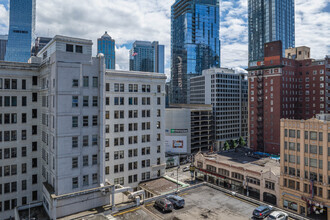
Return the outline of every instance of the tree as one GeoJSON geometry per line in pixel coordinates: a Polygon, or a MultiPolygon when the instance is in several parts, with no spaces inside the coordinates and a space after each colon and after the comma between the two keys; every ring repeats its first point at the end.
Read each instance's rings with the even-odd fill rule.
{"type": "Polygon", "coordinates": [[[228,142],[226,141],[224,145],[223,151],[224,150],[229,150],[230,148],[230,146],[228,142]]]}
{"type": "Polygon", "coordinates": [[[239,145],[243,147],[244,145],[245,147],[246,143],[242,136],[239,138],[239,145]]]}
{"type": "Polygon", "coordinates": [[[237,143],[236,140],[231,140],[231,148],[233,149],[237,147],[237,143]]]}

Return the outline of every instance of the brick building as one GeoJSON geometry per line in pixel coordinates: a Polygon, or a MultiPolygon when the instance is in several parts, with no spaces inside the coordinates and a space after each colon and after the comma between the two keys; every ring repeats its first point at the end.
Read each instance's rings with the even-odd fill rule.
{"type": "Polygon", "coordinates": [[[249,77],[249,146],[253,149],[259,151],[278,154],[280,151],[280,118],[301,119],[308,119],[320,113],[325,113],[329,112],[327,79],[330,74],[330,59],[327,55],[324,60],[315,60],[310,58],[309,48],[303,47],[294,48],[294,50],[290,49],[286,53],[287,58],[282,56],[282,48],[281,41],[266,43],[264,49],[264,61],[259,62],[254,66],[248,67],[249,77]]]}

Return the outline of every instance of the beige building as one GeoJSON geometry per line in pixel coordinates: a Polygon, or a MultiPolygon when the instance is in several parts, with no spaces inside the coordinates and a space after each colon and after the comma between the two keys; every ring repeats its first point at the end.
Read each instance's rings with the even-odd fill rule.
{"type": "Polygon", "coordinates": [[[300,46],[302,47],[298,47],[285,49],[285,57],[290,59],[301,60],[310,59],[310,48],[305,46],[300,46]]]}
{"type": "Polygon", "coordinates": [[[279,204],[280,196],[279,182],[280,178],[280,165],[278,161],[268,158],[259,159],[258,156],[254,155],[243,149],[239,149],[234,152],[224,152],[220,154],[206,154],[198,153],[195,157],[194,164],[196,168],[195,171],[198,178],[211,183],[234,191],[262,201],[277,205],[279,204]]]}
{"type": "Polygon", "coordinates": [[[314,219],[330,219],[328,212],[330,207],[330,163],[329,159],[330,155],[330,114],[326,115],[317,115],[317,117],[307,120],[299,120],[281,119],[281,126],[281,196],[280,207],[293,211],[299,214],[307,216],[314,219]]]}

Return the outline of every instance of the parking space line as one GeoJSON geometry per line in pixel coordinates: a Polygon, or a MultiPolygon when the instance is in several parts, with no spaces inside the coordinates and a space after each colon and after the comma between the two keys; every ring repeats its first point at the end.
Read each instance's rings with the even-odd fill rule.
{"type": "Polygon", "coordinates": [[[125,214],[131,212],[135,211],[141,208],[142,207],[138,207],[133,209],[132,209],[119,213],[113,215],[114,217],[117,216],[125,214]]]}
{"type": "Polygon", "coordinates": [[[182,193],[184,194],[180,194],[179,196],[183,196],[189,194],[187,193],[182,193]]]}
{"type": "Polygon", "coordinates": [[[146,207],[148,207],[154,204],[154,202],[152,202],[148,204],[145,204],[146,207]]]}
{"type": "Polygon", "coordinates": [[[163,219],[163,218],[159,216],[155,213],[148,209],[144,207],[142,207],[142,209],[150,214],[157,219],[163,219]]]}

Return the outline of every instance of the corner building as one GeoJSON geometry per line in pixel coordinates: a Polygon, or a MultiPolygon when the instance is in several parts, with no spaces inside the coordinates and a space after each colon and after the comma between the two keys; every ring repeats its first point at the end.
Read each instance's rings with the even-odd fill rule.
{"type": "Polygon", "coordinates": [[[282,119],[281,122],[281,179],[280,183],[281,195],[280,207],[312,219],[330,219],[330,130],[330,114],[318,115],[314,118],[304,120],[282,119]]]}
{"type": "Polygon", "coordinates": [[[109,204],[109,196],[104,196],[101,192],[102,185],[111,184],[119,184],[136,188],[140,181],[155,178],[164,174],[165,162],[165,150],[163,149],[165,104],[165,76],[158,74],[124,72],[105,70],[104,56],[92,57],[92,41],[62,36],[56,36],[38,53],[38,57],[31,57],[30,63],[0,62],[0,177],[0,219],[8,219],[15,216],[14,207],[27,208],[30,203],[42,203],[50,218],[56,218],[92,208],[109,204]],[[130,166],[130,149],[134,147],[134,165],[130,166]],[[149,130],[144,130],[143,123],[149,123],[149,130]],[[134,119],[130,118],[130,111],[134,110],[134,119]],[[143,110],[148,117],[144,119],[143,110]],[[132,99],[135,106],[130,106],[132,99]],[[94,200],[88,200],[92,195],[94,200]],[[137,138],[130,139],[130,135],[137,138]],[[86,201],[81,205],[81,200],[86,201]]]}
{"type": "Polygon", "coordinates": [[[320,113],[325,113],[329,112],[328,83],[327,79],[330,75],[330,67],[329,69],[330,60],[328,56],[321,60],[316,60],[309,57],[310,52],[304,47],[296,47],[298,54],[303,55],[302,51],[305,51],[303,58],[296,59],[297,56],[287,51],[288,58],[282,56],[282,45],[280,41],[265,43],[264,60],[248,68],[249,76],[249,145],[253,150],[275,154],[279,154],[280,150],[280,118],[299,119],[308,119],[320,113]]]}

